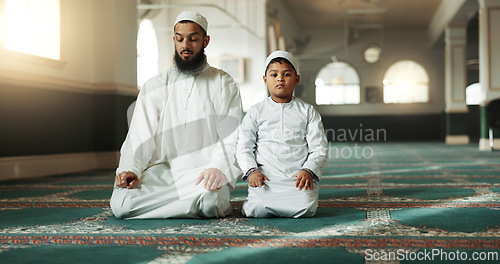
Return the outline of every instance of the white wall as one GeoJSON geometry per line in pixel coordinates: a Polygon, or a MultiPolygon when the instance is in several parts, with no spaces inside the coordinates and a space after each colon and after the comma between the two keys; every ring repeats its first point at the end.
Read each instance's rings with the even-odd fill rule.
{"type": "Polygon", "coordinates": [[[349,32],[349,41],[345,41],[346,31],[342,28],[338,29],[326,28],[299,28],[286,8],[279,0],[270,0],[268,5],[278,11],[282,35],[286,38],[287,48],[298,58],[301,70],[301,87],[296,90],[296,94],[309,103],[315,105],[315,87],[314,83],[317,74],[321,68],[332,61],[331,56],[334,55],[338,60],[350,64],[357,72],[360,78],[361,96],[361,103],[356,105],[315,106],[322,115],[385,115],[426,114],[441,113],[445,107],[444,94],[444,45],[437,44],[435,48],[430,48],[428,34],[426,30],[416,31],[395,31],[379,29],[361,29],[354,38],[353,31],[349,32]],[[415,104],[395,104],[369,103],[365,102],[365,87],[378,87],[382,90],[382,83],[385,72],[390,66],[399,60],[413,60],[421,64],[426,70],[430,78],[429,91],[429,103],[415,104]],[[362,59],[363,50],[370,44],[378,44],[382,49],[382,57],[380,61],[374,64],[369,64],[362,59]],[[310,36],[310,41],[300,54],[294,53],[293,39],[302,39],[310,36]]]}
{"type": "Polygon", "coordinates": [[[315,103],[314,81],[319,70],[325,65],[332,62],[330,56],[335,55],[338,60],[350,64],[357,72],[360,78],[361,98],[361,104],[354,105],[317,106],[318,111],[326,115],[353,115],[420,114],[441,113],[445,107],[444,96],[444,51],[440,47],[433,49],[429,48],[425,31],[391,31],[385,30],[359,31],[359,37],[350,41],[348,45],[343,41],[344,30],[325,30],[305,29],[306,34],[310,34],[312,40],[305,52],[300,55],[300,63],[307,71],[302,72],[303,84],[305,88],[304,99],[311,103],[315,103]],[[365,98],[365,87],[377,87],[381,89],[384,76],[386,71],[391,65],[400,60],[412,60],[422,65],[429,76],[429,102],[416,104],[398,104],[366,103],[365,98]],[[382,49],[382,55],[380,61],[370,64],[364,61],[362,57],[364,49],[371,44],[378,44],[382,49]]]}
{"type": "Polygon", "coordinates": [[[267,2],[268,14],[266,24],[267,35],[268,53],[270,53],[276,50],[286,50],[292,53],[296,52],[294,45],[294,37],[302,36],[300,27],[297,23],[295,18],[289,13],[285,5],[281,1],[271,0],[267,2]],[[275,34],[276,35],[272,36],[272,32],[269,32],[269,27],[273,28],[275,34]],[[284,47],[280,44],[284,44],[284,47]],[[275,47],[273,50],[273,45],[275,47]],[[280,43],[281,40],[283,43],[280,43]]]}
{"type": "Polygon", "coordinates": [[[172,0],[167,2],[168,6],[152,19],[157,35],[159,50],[159,71],[163,71],[172,66],[174,48],[172,39],[173,35],[173,24],[178,14],[185,10],[197,11],[206,17],[208,21],[208,34],[211,38],[210,42],[205,51],[210,64],[216,66],[216,58],[223,55],[237,56],[245,58],[245,82],[239,83],[244,109],[246,110],[255,103],[267,97],[267,91],[262,79],[262,74],[266,56],[265,35],[265,0],[246,1],[242,0],[232,1],[218,1],[172,0]],[[207,5],[216,5],[237,18],[238,22],[223,12],[217,8],[207,5]],[[237,22],[246,26],[249,30],[240,27],[237,22]]]}

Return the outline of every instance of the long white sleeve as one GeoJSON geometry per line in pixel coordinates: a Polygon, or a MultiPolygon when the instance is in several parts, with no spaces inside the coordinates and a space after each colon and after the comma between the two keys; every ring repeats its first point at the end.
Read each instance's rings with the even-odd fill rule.
{"type": "Polygon", "coordinates": [[[224,174],[233,187],[235,184],[238,177],[241,173],[235,165],[236,163],[236,151],[237,137],[238,133],[237,129],[241,121],[243,113],[241,99],[238,87],[232,78],[227,74],[222,74],[219,98],[214,99],[220,103],[214,104],[216,115],[209,118],[209,123],[215,123],[218,141],[215,148],[212,153],[211,160],[209,167],[217,168],[224,174]]]}
{"type": "MultiPolygon", "coordinates": [[[[249,169],[258,167],[257,166],[256,158],[255,154],[256,148],[256,143],[258,128],[254,115],[255,112],[251,110],[244,116],[243,120],[238,129],[238,136],[237,151],[236,155],[238,163],[243,173],[246,173],[249,169]]],[[[246,178],[242,179],[246,181],[246,178]]]]}
{"type": "Polygon", "coordinates": [[[157,164],[164,163],[175,178],[182,178],[187,186],[193,182],[203,170],[210,168],[217,168],[222,172],[233,186],[237,178],[241,173],[235,163],[237,129],[243,115],[239,90],[236,84],[228,74],[215,68],[208,67],[199,75],[194,76],[181,73],[174,68],[149,80],[139,94],[128,135],[122,147],[119,171],[127,170],[132,171],[139,176],[146,169],[157,164]]]}
{"type": "Polygon", "coordinates": [[[246,172],[251,168],[256,167],[271,180],[291,177],[303,168],[307,168],[314,172],[319,180],[321,172],[327,158],[328,145],[319,113],[310,105],[295,97],[288,103],[278,104],[269,97],[261,102],[251,107],[240,125],[237,149],[237,160],[241,169],[246,172]]]}
{"type": "Polygon", "coordinates": [[[119,166],[117,169],[117,173],[124,171],[131,171],[140,177],[150,161],[156,148],[155,139],[158,123],[160,111],[155,99],[160,91],[159,89],[152,89],[146,84],[140,92],[137,99],[131,122],[127,136],[121,148],[119,166]]]}
{"type": "Polygon", "coordinates": [[[308,122],[307,129],[306,139],[308,147],[308,155],[303,167],[311,170],[320,179],[322,175],[322,170],[325,164],[328,157],[328,142],[324,130],[323,124],[321,120],[321,116],[319,114],[315,109],[311,107],[308,113],[310,117],[308,122]]]}

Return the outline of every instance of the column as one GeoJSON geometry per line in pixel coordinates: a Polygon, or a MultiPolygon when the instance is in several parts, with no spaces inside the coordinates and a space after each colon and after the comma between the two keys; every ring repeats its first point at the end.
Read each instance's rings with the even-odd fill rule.
{"type": "MultiPolygon", "coordinates": [[[[487,120],[486,105],[491,101],[500,97],[500,50],[497,48],[500,47],[500,1],[496,0],[478,0],[480,6],[479,13],[479,76],[482,92],[482,96],[480,120],[481,130],[479,146],[479,150],[489,150],[489,145],[488,127],[487,120]]],[[[494,131],[495,138],[494,145],[495,149],[500,149],[500,131],[494,131]]]]}
{"type": "Polygon", "coordinates": [[[468,110],[465,99],[466,77],[466,28],[462,26],[458,27],[452,27],[448,26],[445,31],[445,94],[446,106],[445,110],[446,122],[446,136],[445,140],[446,144],[469,144],[469,137],[467,131],[467,118],[468,110]]]}

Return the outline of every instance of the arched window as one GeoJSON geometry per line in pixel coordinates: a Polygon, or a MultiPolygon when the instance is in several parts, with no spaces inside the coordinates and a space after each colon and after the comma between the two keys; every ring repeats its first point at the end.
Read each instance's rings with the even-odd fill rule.
{"type": "Polygon", "coordinates": [[[469,105],[479,105],[481,102],[481,87],[480,83],[475,83],[466,87],[466,104],[469,105]]]}
{"type": "Polygon", "coordinates": [[[332,62],[323,67],[318,74],[315,81],[316,89],[316,104],[320,105],[339,104],[360,104],[360,94],[359,77],[355,70],[349,64],[342,62],[332,62]]]}
{"type": "Polygon", "coordinates": [[[158,73],[158,46],[157,42],[156,33],[152,22],[148,18],[141,21],[139,28],[137,43],[137,82],[140,87],[149,79],[158,73]]]}
{"type": "Polygon", "coordinates": [[[56,60],[60,60],[60,0],[5,0],[5,18],[0,18],[5,20],[0,22],[4,22],[4,32],[5,36],[3,44],[3,48],[10,50],[56,60]]]}
{"type": "Polygon", "coordinates": [[[413,61],[408,60],[404,60],[395,63],[388,69],[384,77],[383,84],[384,103],[423,103],[428,102],[428,83],[429,81],[428,76],[424,68],[419,64],[413,61]]]}

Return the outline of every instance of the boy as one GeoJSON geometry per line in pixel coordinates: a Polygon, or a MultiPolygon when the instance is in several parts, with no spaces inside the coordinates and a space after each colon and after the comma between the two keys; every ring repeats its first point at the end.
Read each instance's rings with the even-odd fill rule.
{"type": "Polygon", "coordinates": [[[319,181],[327,156],[328,144],[319,113],[309,104],[293,96],[294,88],[301,82],[296,61],[292,54],[285,51],[275,51],[266,58],[264,81],[271,96],[251,107],[241,123],[239,130],[237,148],[237,160],[244,174],[243,180],[248,181],[249,187],[247,200],[243,205],[243,213],[248,217],[313,217],[318,206],[319,181]]]}

